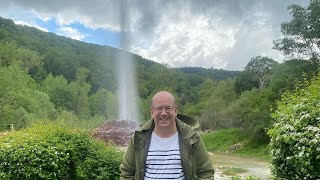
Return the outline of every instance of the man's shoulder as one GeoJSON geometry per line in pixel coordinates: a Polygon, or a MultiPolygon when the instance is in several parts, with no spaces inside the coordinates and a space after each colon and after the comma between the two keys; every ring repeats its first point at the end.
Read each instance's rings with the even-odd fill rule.
{"type": "Polygon", "coordinates": [[[190,125],[183,122],[179,119],[177,117],[176,121],[177,123],[177,127],[180,134],[182,136],[190,138],[193,136],[197,136],[198,133],[197,132],[195,127],[190,125]]]}
{"type": "Polygon", "coordinates": [[[184,123],[192,126],[193,127],[199,126],[199,122],[193,118],[184,114],[177,114],[177,118],[184,123]]]}

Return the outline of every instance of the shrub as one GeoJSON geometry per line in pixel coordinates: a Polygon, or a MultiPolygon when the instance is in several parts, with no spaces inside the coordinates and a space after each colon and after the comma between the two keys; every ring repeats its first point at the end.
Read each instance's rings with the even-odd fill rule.
{"type": "Polygon", "coordinates": [[[275,123],[272,128],[268,132],[271,137],[271,141],[272,171],[276,178],[277,179],[320,179],[320,92],[320,77],[313,79],[310,84],[304,84],[306,88],[298,89],[293,93],[285,93],[282,97],[281,101],[278,102],[278,109],[273,112],[272,116],[275,120],[275,123]]]}
{"type": "Polygon", "coordinates": [[[107,145],[94,139],[84,132],[79,130],[67,128],[55,125],[38,125],[28,129],[12,133],[0,138],[0,179],[119,179],[120,174],[119,170],[119,166],[121,162],[122,152],[110,145],[107,145]]]}

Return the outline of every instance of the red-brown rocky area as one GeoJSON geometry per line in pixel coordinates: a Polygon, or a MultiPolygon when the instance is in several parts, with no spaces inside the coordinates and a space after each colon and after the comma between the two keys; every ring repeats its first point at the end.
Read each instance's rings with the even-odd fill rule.
{"type": "Polygon", "coordinates": [[[121,120],[116,120],[114,121],[109,121],[103,124],[101,127],[97,128],[91,133],[93,137],[100,139],[106,142],[112,142],[116,144],[118,146],[127,146],[131,136],[133,135],[134,131],[138,129],[139,128],[139,124],[135,121],[121,120]]]}

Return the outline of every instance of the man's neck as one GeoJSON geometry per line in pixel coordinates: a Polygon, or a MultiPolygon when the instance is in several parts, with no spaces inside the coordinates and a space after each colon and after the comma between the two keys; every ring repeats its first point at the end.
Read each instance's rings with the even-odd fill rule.
{"type": "Polygon", "coordinates": [[[174,135],[177,131],[177,127],[175,126],[169,129],[170,128],[159,128],[155,127],[154,132],[156,135],[162,138],[168,138],[174,135]]]}

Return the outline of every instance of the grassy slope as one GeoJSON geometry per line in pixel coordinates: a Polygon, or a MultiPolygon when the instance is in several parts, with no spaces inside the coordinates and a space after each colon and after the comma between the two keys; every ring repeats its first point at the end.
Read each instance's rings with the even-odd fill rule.
{"type": "Polygon", "coordinates": [[[256,157],[262,159],[268,159],[268,145],[266,144],[260,144],[244,134],[240,129],[225,129],[227,130],[213,131],[215,132],[206,133],[202,133],[201,135],[206,146],[208,151],[213,152],[232,152],[238,154],[242,156],[256,157]],[[240,149],[233,151],[229,148],[233,145],[239,143],[243,145],[240,149]]]}

